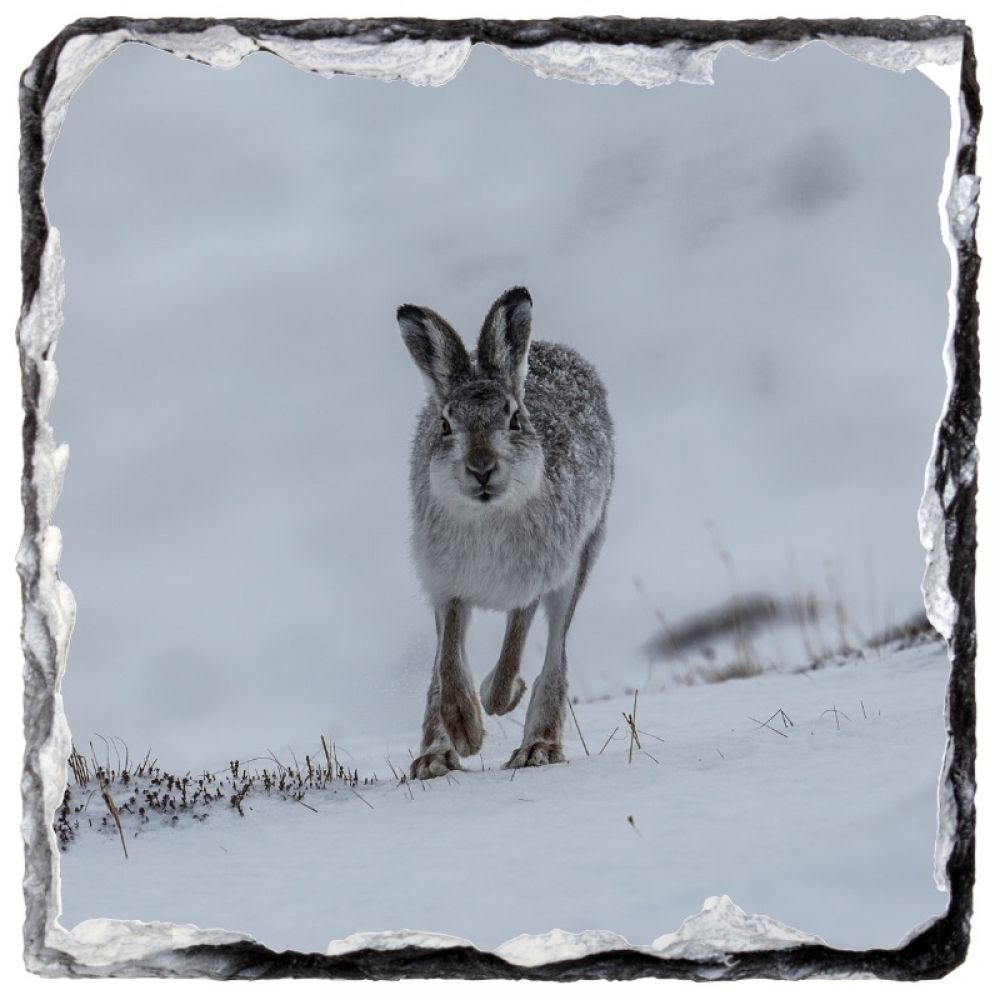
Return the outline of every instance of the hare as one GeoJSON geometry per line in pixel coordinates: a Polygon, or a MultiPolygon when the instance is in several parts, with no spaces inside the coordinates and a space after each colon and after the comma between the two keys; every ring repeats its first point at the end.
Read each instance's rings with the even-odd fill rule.
{"type": "Polygon", "coordinates": [[[602,540],[613,477],[613,430],[604,388],[595,369],[570,347],[531,340],[532,299],[526,289],[517,286],[502,294],[490,308],[472,357],[450,324],[430,309],[405,304],[396,311],[403,340],[427,383],[429,398],[419,418],[411,452],[412,545],[418,577],[435,610],[437,649],[424,717],[421,750],[410,769],[411,778],[431,778],[462,767],[459,758],[479,752],[484,736],[482,716],[465,650],[465,637],[472,607],[507,612],[507,627],[498,662],[480,686],[482,704],[488,714],[503,715],[518,705],[526,687],[518,672],[528,630],[540,602],[548,618],[548,640],[542,669],[533,686],[520,747],[513,752],[506,767],[537,766],[563,760],[562,733],[567,686],[566,632],[602,540]]]}

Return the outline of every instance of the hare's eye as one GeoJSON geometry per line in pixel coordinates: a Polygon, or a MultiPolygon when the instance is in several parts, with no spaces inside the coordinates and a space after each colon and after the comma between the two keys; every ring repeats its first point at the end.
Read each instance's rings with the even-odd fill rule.
{"type": "Polygon", "coordinates": [[[521,430],[521,426],[519,418],[519,411],[515,411],[510,418],[509,429],[515,431],[521,430]]]}
{"type": "Polygon", "coordinates": [[[442,418],[442,436],[446,436],[450,435],[452,431],[451,426],[449,422],[446,418],[442,418]]]}

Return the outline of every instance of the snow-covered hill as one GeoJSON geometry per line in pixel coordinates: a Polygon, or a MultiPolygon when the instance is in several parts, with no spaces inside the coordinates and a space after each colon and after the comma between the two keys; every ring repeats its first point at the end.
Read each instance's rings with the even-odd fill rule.
{"type": "MultiPolygon", "coordinates": [[[[939,771],[946,738],[942,709],[949,662],[943,643],[934,642],[793,674],[773,673],[721,683],[638,692],[636,723],[642,748],[631,747],[626,720],[635,698],[624,694],[573,706],[590,755],[568,719],[565,764],[513,772],[501,768],[520,737],[519,714],[490,721],[482,757],[465,761],[470,770],[423,783],[399,781],[419,738],[417,729],[335,747],[340,766],[358,774],[358,785],[337,779],[298,797],[265,784],[261,772],[281,773],[270,758],[240,763],[236,779],[227,764],[214,762],[222,798],[199,809],[137,812],[148,789],[180,799],[181,791],[137,777],[110,789],[120,812],[128,858],[93,779],[85,789],[72,784],[67,822],[75,829],[62,856],[63,927],[92,918],[188,923],[251,935],[272,948],[317,951],[399,942],[379,932],[402,931],[452,935],[526,963],[622,943],[696,957],[718,947],[815,936],[842,948],[894,947],[911,929],[945,910],[948,901],[933,880],[939,771]],[[243,773],[258,775],[236,810],[230,792],[244,786],[243,773]],[[679,926],[707,906],[698,923],[679,926]]],[[[272,748],[284,766],[324,767],[325,753],[317,740],[272,748]]],[[[200,775],[192,775],[185,796],[192,796],[200,775]]]]}

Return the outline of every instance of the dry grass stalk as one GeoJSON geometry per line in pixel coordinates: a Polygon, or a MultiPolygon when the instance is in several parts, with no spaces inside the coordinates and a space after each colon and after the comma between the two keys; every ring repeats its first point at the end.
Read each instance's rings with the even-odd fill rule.
{"type": "Polygon", "coordinates": [[[622,713],[629,727],[630,733],[629,758],[629,764],[631,764],[633,757],[633,749],[636,748],[642,750],[641,743],[638,737],[638,732],[636,724],[638,689],[635,689],[634,696],[633,710],[632,714],[622,713]]]}
{"type": "Polygon", "coordinates": [[[620,727],[616,726],[607,739],[600,750],[598,755],[602,755],[604,751],[617,732],[620,727]]]}
{"type": "Polygon", "coordinates": [[[127,860],[128,854],[121,822],[119,811],[112,798],[105,782],[102,779],[101,786],[102,797],[107,807],[113,818],[118,830],[124,854],[127,860]]]}
{"type": "Polygon", "coordinates": [[[569,709],[585,752],[586,756],[590,757],[589,750],[586,744],[572,704],[572,700],[567,697],[567,702],[569,706],[569,709]]]}
{"type": "Polygon", "coordinates": [[[794,727],[794,723],[783,709],[779,707],[769,718],[759,725],[766,725],[772,722],[774,719],[779,718],[784,728],[794,727]]]}
{"type": "Polygon", "coordinates": [[[374,810],[374,806],[369,802],[352,787],[348,785],[350,791],[370,808],[374,810]]]}
{"type": "Polygon", "coordinates": [[[287,770],[280,762],[276,756],[273,751],[268,748],[268,752],[271,758],[279,769],[279,773],[282,778],[285,776],[287,770]]]}
{"type": "Polygon", "coordinates": [[[748,716],[749,719],[757,724],[758,728],[766,728],[784,738],[788,738],[786,733],[785,733],[780,730],[773,727],[769,724],[770,720],[762,722],[753,717],[748,716]]]}
{"type": "Polygon", "coordinates": [[[82,787],[86,787],[90,779],[90,774],[88,765],[86,759],[79,753],[74,744],[72,747],[72,752],[68,760],[71,769],[78,785],[82,787]]]}
{"type": "Polygon", "coordinates": [[[839,719],[842,715],[848,722],[852,721],[848,715],[834,706],[832,708],[823,712],[823,715],[831,713],[834,715],[838,731],[841,729],[839,719]]]}
{"type": "Polygon", "coordinates": [[[321,743],[327,762],[327,772],[328,780],[332,781],[334,773],[334,767],[329,746],[324,736],[321,733],[321,743]]]}

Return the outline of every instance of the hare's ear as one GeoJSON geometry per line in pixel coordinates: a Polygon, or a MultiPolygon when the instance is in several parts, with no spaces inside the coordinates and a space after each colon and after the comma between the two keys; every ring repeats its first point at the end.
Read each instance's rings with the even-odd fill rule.
{"type": "Polygon", "coordinates": [[[477,359],[481,373],[504,381],[519,399],[522,395],[531,336],[532,299],[524,287],[514,287],[499,297],[490,309],[483,326],[477,349],[477,359]]]}
{"type": "Polygon", "coordinates": [[[430,309],[406,304],[397,309],[397,318],[404,341],[415,362],[427,381],[430,392],[442,401],[448,397],[451,388],[455,383],[471,377],[471,364],[467,350],[454,329],[440,316],[430,309]]]}

